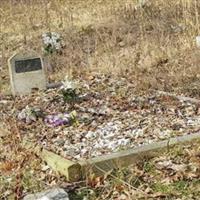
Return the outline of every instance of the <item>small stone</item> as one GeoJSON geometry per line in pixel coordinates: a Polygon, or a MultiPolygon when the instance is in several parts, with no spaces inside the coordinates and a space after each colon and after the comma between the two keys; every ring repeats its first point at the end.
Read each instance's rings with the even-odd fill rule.
{"type": "Polygon", "coordinates": [[[200,47],[200,36],[197,36],[196,39],[196,43],[197,47],[200,47]]]}
{"type": "Polygon", "coordinates": [[[124,47],[126,45],[124,41],[121,41],[119,44],[120,47],[124,47]]]}
{"type": "Polygon", "coordinates": [[[126,200],[128,197],[124,194],[122,194],[119,196],[119,200],[126,200]]]}
{"type": "Polygon", "coordinates": [[[2,100],[1,99],[0,104],[7,104],[9,102],[6,100],[2,100]]]}
{"type": "Polygon", "coordinates": [[[50,167],[47,165],[42,165],[41,171],[42,170],[43,171],[47,171],[50,167]]]}
{"type": "Polygon", "coordinates": [[[96,136],[94,132],[90,131],[88,131],[88,132],[85,136],[87,139],[92,138],[94,138],[96,136]]]}
{"type": "Polygon", "coordinates": [[[54,142],[59,146],[64,146],[65,142],[63,139],[58,139],[54,142]]]}

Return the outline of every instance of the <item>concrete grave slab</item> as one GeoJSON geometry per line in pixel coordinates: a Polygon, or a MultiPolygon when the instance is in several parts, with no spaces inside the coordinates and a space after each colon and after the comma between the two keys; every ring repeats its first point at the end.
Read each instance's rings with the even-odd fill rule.
{"type": "Polygon", "coordinates": [[[16,95],[24,95],[30,93],[34,89],[44,90],[47,86],[45,72],[44,65],[41,56],[39,56],[36,52],[32,51],[28,51],[24,52],[18,53],[12,56],[8,61],[10,78],[12,94],[15,96],[16,95]]]}

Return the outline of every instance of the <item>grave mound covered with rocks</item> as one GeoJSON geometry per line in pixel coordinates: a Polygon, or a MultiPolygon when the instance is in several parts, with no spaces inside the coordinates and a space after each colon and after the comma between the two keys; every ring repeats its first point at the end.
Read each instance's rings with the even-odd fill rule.
{"type": "Polygon", "coordinates": [[[135,86],[133,82],[124,78],[118,79],[108,76],[95,75],[78,81],[68,81],[67,87],[65,82],[61,88],[47,90],[44,92],[36,92],[26,96],[13,98],[6,96],[1,97],[0,105],[2,110],[1,116],[5,124],[8,123],[7,118],[15,119],[20,132],[21,137],[38,144],[53,152],[73,161],[96,157],[147,144],[177,136],[195,133],[199,131],[200,123],[200,110],[198,104],[187,101],[182,101],[176,98],[160,94],[154,91],[147,94],[139,94],[135,92],[135,86]],[[73,89],[72,85],[76,85],[76,91],[71,99],[73,89]],[[63,93],[64,86],[67,90],[63,93]]]}

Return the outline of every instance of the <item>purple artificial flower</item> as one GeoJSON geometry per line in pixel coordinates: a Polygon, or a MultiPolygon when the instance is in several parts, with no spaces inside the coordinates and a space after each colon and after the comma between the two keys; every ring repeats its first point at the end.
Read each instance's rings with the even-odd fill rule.
{"type": "Polygon", "coordinates": [[[54,127],[65,125],[71,124],[70,123],[71,116],[70,115],[65,113],[65,114],[50,115],[46,116],[45,121],[49,126],[54,127]]]}

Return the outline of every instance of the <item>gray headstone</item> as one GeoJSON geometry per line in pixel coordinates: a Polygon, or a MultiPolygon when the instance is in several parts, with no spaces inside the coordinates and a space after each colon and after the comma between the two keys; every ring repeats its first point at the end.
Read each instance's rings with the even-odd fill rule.
{"type": "Polygon", "coordinates": [[[15,95],[22,95],[30,93],[33,89],[37,89],[41,90],[46,89],[47,82],[46,84],[46,82],[45,71],[42,59],[38,54],[33,51],[26,51],[28,52],[24,52],[18,53],[11,57],[8,62],[9,66],[10,79],[11,83],[12,94],[15,95]]]}
{"type": "Polygon", "coordinates": [[[34,194],[27,195],[23,200],[69,200],[68,193],[66,193],[63,189],[59,188],[52,188],[54,189],[46,190],[46,191],[34,194]]]}

